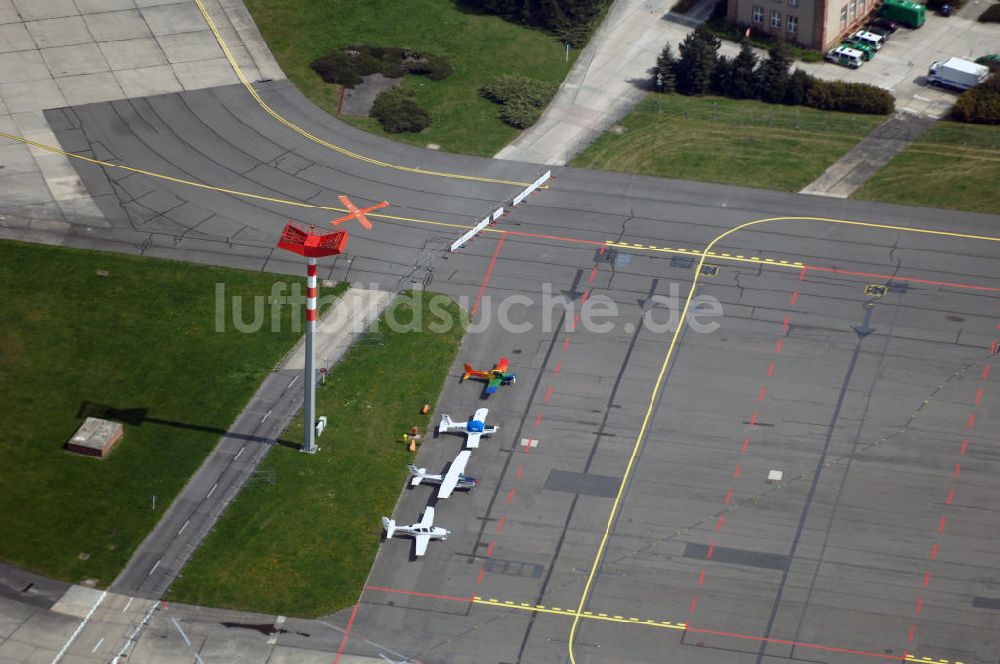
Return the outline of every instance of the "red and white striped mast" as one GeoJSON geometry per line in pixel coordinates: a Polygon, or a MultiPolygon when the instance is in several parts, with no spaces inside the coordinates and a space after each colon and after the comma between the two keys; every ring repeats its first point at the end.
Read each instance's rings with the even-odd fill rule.
{"type": "Polygon", "coordinates": [[[287,250],[307,258],[307,285],[303,415],[304,425],[303,444],[301,451],[307,453],[315,453],[316,449],[315,439],[316,433],[315,396],[316,385],[315,348],[314,340],[317,316],[318,287],[317,280],[317,258],[341,254],[346,246],[348,235],[344,230],[330,233],[319,233],[314,225],[305,229],[290,221],[286,226],[276,247],[287,250]]]}

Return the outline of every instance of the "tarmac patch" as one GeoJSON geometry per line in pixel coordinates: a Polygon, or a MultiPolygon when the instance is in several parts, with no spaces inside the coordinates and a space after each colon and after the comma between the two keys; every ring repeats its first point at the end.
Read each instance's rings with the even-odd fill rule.
{"type": "MultiPolygon", "coordinates": [[[[777,570],[785,570],[787,563],[787,556],[785,555],[722,547],[713,547],[711,560],[715,562],[777,570]]],[[[687,543],[683,553],[683,557],[706,560],[709,548],[707,545],[692,543],[687,543]]]]}
{"type": "Polygon", "coordinates": [[[1000,610],[1000,598],[994,598],[978,596],[973,598],[972,605],[975,608],[982,608],[992,610],[1000,610]]]}
{"type": "Polygon", "coordinates": [[[609,498],[617,496],[621,480],[617,477],[557,470],[552,470],[547,478],[543,488],[547,490],[609,498]]]}

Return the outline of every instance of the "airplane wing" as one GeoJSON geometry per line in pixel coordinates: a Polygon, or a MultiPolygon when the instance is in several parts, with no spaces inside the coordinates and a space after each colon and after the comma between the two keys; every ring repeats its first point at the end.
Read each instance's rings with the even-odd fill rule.
{"type": "Polygon", "coordinates": [[[433,525],[435,512],[433,507],[428,506],[425,511],[421,520],[418,526],[421,527],[431,528],[433,525]]]}
{"type": "Polygon", "coordinates": [[[495,393],[502,382],[502,378],[496,377],[490,378],[486,387],[486,394],[491,394],[495,393]]]}
{"type": "Polygon", "coordinates": [[[464,450],[458,454],[453,461],[440,486],[438,494],[438,498],[445,499],[449,497],[454,490],[456,486],[460,476],[464,473],[466,465],[471,455],[471,450],[464,450]]]}
{"type": "Polygon", "coordinates": [[[466,444],[469,449],[478,449],[481,435],[481,432],[467,432],[466,444]]]}
{"type": "Polygon", "coordinates": [[[494,368],[499,371],[504,372],[508,369],[509,363],[508,358],[501,357],[497,363],[494,368]]]}
{"type": "Polygon", "coordinates": [[[473,417],[473,420],[485,423],[489,410],[488,408],[481,408],[477,409],[473,417]]]}
{"type": "Polygon", "coordinates": [[[428,544],[430,540],[430,536],[426,534],[423,534],[415,536],[415,555],[419,557],[424,555],[427,549],[428,544]]]}

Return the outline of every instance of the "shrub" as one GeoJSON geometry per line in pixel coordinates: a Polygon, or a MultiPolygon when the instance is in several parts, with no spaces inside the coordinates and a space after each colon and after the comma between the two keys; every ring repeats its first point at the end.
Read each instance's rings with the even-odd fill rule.
{"type": "Polygon", "coordinates": [[[805,105],[809,91],[817,81],[814,77],[803,70],[796,68],[789,79],[786,89],[784,103],[788,105],[805,105]]]}
{"type": "Polygon", "coordinates": [[[450,76],[453,71],[449,62],[443,57],[433,54],[423,54],[411,51],[407,51],[404,55],[401,64],[402,70],[409,74],[418,75],[425,75],[431,80],[442,80],[450,76]]]}
{"type": "Polygon", "coordinates": [[[850,83],[839,81],[832,81],[814,80],[806,93],[805,104],[818,109],[869,114],[888,114],[894,110],[894,99],[890,93],[880,88],[862,83],[850,83]]]}
{"type": "Polygon", "coordinates": [[[503,105],[499,115],[501,120],[507,124],[520,129],[526,129],[535,123],[540,116],[542,109],[523,98],[516,97],[510,100],[503,105]]]}
{"type": "Polygon", "coordinates": [[[410,132],[420,132],[431,124],[430,114],[415,102],[412,91],[399,88],[391,88],[380,93],[373,103],[370,115],[378,121],[386,131],[391,133],[410,132]]]}
{"type": "Polygon", "coordinates": [[[989,7],[979,16],[978,21],[986,23],[991,22],[996,23],[1000,23],[1000,3],[995,3],[989,7]]]}
{"type": "Polygon", "coordinates": [[[480,87],[479,93],[487,99],[503,106],[499,115],[500,119],[510,125],[520,129],[528,128],[538,119],[542,110],[556,90],[553,85],[544,82],[518,75],[503,75],[480,87]]]}
{"type": "Polygon", "coordinates": [[[542,107],[548,102],[554,92],[554,86],[545,82],[518,75],[503,75],[480,87],[480,94],[494,103],[504,104],[513,99],[518,98],[523,99],[537,106],[542,107]]]}
{"type": "Polygon", "coordinates": [[[969,123],[988,124],[1000,124],[1000,78],[994,73],[983,83],[961,94],[952,109],[952,117],[956,120],[969,123]]]}
{"type": "Polygon", "coordinates": [[[406,74],[424,75],[433,80],[440,80],[446,78],[453,72],[449,62],[441,56],[394,47],[383,47],[367,45],[352,45],[331,52],[311,63],[309,67],[316,71],[326,82],[352,87],[360,83],[363,76],[379,73],[390,78],[399,78],[406,74]]]}

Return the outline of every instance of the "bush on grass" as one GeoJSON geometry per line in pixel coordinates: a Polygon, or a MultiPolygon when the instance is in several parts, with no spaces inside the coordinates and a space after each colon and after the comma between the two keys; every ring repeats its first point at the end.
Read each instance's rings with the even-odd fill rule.
{"type": "Polygon", "coordinates": [[[327,82],[352,87],[361,82],[362,77],[378,73],[389,78],[399,78],[407,74],[424,75],[433,80],[441,80],[448,77],[452,72],[452,68],[446,59],[438,55],[420,52],[402,48],[365,45],[353,45],[332,51],[311,63],[310,67],[327,82]]]}
{"type": "Polygon", "coordinates": [[[1000,124],[1000,76],[993,74],[985,82],[962,93],[954,105],[952,111],[952,117],[961,122],[996,125],[1000,124]]]}
{"type": "Polygon", "coordinates": [[[520,129],[525,129],[536,122],[555,90],[555,86],[541,81],[518,75],[503,75],[480,87],[480,95],[502,106],[499,116],[503,122],[520,129]]]}
{"type": "Polygon", "coordinates": [[[888,91],[868,84],[836,81],[813,80],[806,94],[805,105],[823,110],[869,114],[888,114],[894,111],[894,99],[888,91]]]}
{"type": "Polygon", "coordinates": [[[375,118],[387,132],[393,133],[410,132],[420,132],[431,124],[431,116],[426,110],[419,106],[413,98],[413,92],[402,88],[391,88],[380,93],[374,102],[370,113],[371,117],[375,118]]]}

